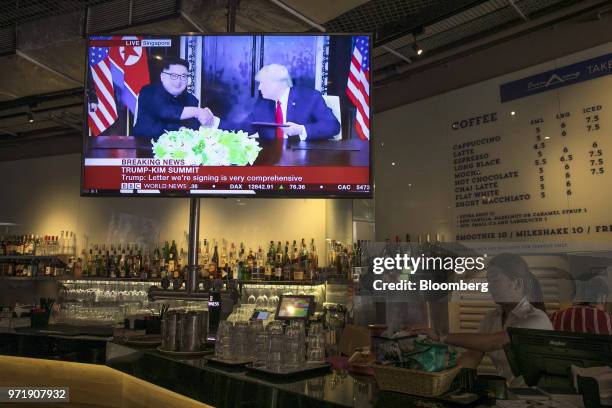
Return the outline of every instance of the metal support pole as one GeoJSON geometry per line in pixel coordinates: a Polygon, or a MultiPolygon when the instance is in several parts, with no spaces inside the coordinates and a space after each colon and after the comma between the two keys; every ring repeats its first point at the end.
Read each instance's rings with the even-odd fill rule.
{"type": "Polygon", "coordinates": [[[197,282],[198,262],[198,248],[199,234],[200,212],[200,198],[190,198],[190,205],[189,228],[188,259],[188,277],[186,285],[187,293],[191,294],[196,292],[198,288],[197,282]]]}
{"type": "Polygon", "coordinates": [[[231,33],[235,32],[236,15],[238,4],[238,0],[228,0],[228,4],[227,25],[227,32],[231,33]]]}

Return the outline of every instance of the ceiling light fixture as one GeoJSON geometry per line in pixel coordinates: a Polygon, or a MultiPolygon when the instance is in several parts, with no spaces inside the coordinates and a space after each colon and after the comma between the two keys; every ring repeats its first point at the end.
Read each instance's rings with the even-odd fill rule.
{"type": "Polygon", "coordinates": [[[420,47],[417,41],[417,38],[419,35],[424,33],[424,28],[423,26],[419,26],[412,31],[412,35],[414,40],[412,47],[412,48],[417,56],[421,56],[422,55],[424,51],[422,47],[420,47]]]}
{"type": "Polygon", "coordinates": [[[422,55],[424,51],[423,50],[418,44],[416,41],[415,41],[412,47],[417,56],[418,56],[422,55]]]}

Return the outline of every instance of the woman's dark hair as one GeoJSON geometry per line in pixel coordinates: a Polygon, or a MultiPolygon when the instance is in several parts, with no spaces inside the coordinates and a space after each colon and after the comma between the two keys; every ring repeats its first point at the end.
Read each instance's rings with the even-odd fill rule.
{"type": "Polygon", "coordinates": [[[530,270],[524,259],[519,255],[508,253],[503,253],[493,257],[489,262],[489,266],[496,266],[506,276],[513,281],[521,280],[522,282],[526,297],[532,306],[546,312],[541,287],[537,278],[530,270]]]}

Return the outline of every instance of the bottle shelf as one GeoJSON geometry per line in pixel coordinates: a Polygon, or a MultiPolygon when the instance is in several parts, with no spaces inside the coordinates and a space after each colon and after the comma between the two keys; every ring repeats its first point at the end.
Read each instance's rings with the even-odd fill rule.
{"type": "Polygon", "coordinates": [[[65,276],[57,278],[60,280],[67,281],[96,281],[119,282],[160,282],[162,278],[121,278],[101,277],[83,276],[85,277],[76,278],[72,276],[65,276]]]}
{"type": "Polygon", "coordinates": [[[0,255],[0,264],[3,261],[40,261],[59,260],[65,263],[65,259],[69,258],[71,255],[0,255]]]}
{"type": "Polygon", "coordinates": [[[325,281],[277,281],[255,280],[239,280],[238,282],[239,284],[258,285],[274,285],[297,286],[315,286],[320,285],[325,283],[325,281]]]}
{"type": "Polygon", "coordinates": [[[36,281],[58,280],[59,278],[60,277],[42,276],[0,276],[0,280],[8,280],[25,281],[29,280],[36,281]]]}

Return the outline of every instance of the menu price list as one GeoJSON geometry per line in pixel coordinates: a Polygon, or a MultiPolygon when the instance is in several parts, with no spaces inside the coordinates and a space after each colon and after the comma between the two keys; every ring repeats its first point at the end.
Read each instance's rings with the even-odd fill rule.
{"type": "Polygon", "coordinates": [[[513,202],[531,199],[530,193],[512,193],[504,186],[510,181],[519,178],[520,172],[517,168],[508,169],[504,166],[508,160],[497,152],[503,144],[504,139],[500,136],[496,136],[471,140],[454,145],[452,154],[453,158],[455,207],[460,208],[513,202]]]}
{"type": "Polygon", "coordinates": [[[455,194],[455,206],[463,211],[457,215],[457,240],[484,239],[519,239],[532,237],[605,235],[612,234],[612,225],[600,216],[593,217],[589,208],[590,199],[607,189],[607,149],[610,144],[605,103],[586,103],[582,106],[578,105],[551,113],[538,115],[522,120],[501,136],[471,140],[453,146],[455,194]],[[484,208],[489,203],[499,204],[517,201],[532,200],[528,207],[507,206],[484,208]],[[495,226],[495,232],[482,229],[495,226]],[[476,206],[478,210],[464,211],[476,206]],[[500,197],[514,197],[504,201],[500,197]],[[568,226],[568,216],[573,217],[568,226]],[[464,164],[461,157],[466,157],[464,164]]]}
{"type": "Polygon", "coordinates": [[[600,177],[606,174],[606,145],[605,127],[602,123],[602,118],[605,111],[603,103],[580,108],[577,112],[567,111],[559,112],[550,117],[539,116],[529,119],[527,129],[516,129],[514,133],[508,136],[498,136],[471,140],[453,145],[453,157],[455,208],[468,207],[530,200],[534,198],[545,199],[549,197],[556,199],[562,198],[555,194],[559,190],[564,196],[569,197],[575,194],[577,182],[585,185],[588,181],[585,176],[600,177]],[[526,157],[532,156],[532,168],[521,165],[524,155],[520,154],[518,159],[510,155],[519,150],[522,143],[518,138],[526,131],[530,136],[532,153],[526,157]],[[535,191],[530,188],[532,182],[507,183],[511,180],[519,180],[521,176],[527,179],[533,178],[537,187],[535,191]]]}

